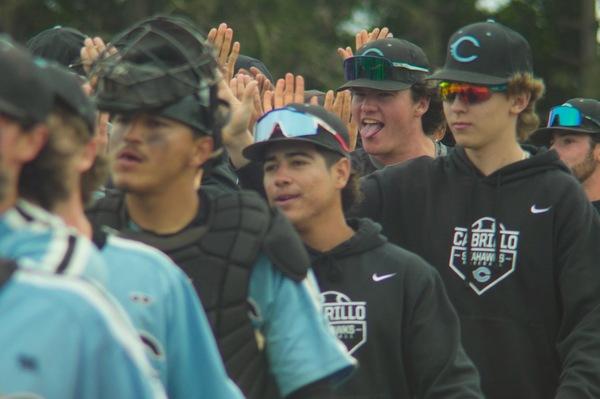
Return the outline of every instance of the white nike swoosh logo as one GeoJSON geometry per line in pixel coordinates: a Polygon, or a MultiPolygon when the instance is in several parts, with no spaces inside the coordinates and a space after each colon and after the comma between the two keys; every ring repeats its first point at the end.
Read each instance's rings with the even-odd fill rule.
{"type": "Polygon", "coordinates": [[[375,272],[372,276],[373,281],[375,282],[379,282],[394,276],[398,273],[385,274],[385,275],[378,276],[375,272]]]}
{"type": "Polygon", "coordinates": [[[550,210],[551,208],[552,207],[542,208],[537,208],[535,204],[533,205],[532,205],[530,209],[531,213],[536,214],[544,213],[550,210]]]}

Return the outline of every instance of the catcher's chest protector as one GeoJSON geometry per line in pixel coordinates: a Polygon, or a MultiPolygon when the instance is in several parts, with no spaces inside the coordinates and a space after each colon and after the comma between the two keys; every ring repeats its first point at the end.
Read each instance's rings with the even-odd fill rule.
{"type": "MultiPolygon", "coordinates": [[[[302,244],[285,238],[288,232],[287,224],[278,223],[280,216],[274,215],[264,201],[254,193],[242,191],[224,194],[211,199],[208,220],[201,226],[189,228],[175,235],[164,236],[132,231],[124,227],[126,223],[123,195],[110,195],[98,202],[87,214],[95,226],[106,226],[120,231],[121,236],[143,242],[163,251],[189,276],[203,305],[217,341],[227,372],[248,398],[267,399],[279,397],[263,348],[259,348],[254,329],[249,318],[248,291],[250,276],[253,267],[262,249],[271,259],[293,254],[302,244]],[[290,243],[288,248],[282,247],[282,243],[290,243]]],[[[278,261],[278,266],[288,277],[298,280],[304,277],[309,262],[299,252],[295,264],[285,265],[278,261]]]]}

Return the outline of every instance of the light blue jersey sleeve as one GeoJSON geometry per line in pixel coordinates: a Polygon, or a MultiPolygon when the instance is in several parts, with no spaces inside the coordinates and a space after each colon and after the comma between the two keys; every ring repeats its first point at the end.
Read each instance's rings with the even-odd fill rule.
{"type": "Polygon", "coordinates": [[[311,271],[303,282],[297,283],[286,277],[263,255],[259,259],[253,270],[250,280],[249,301],[254,308],[253,325],[263,334],[271,371],[274,375],[282,395],[286,396],[302,387],[326,377],[331,377],[333,382],[339,382],[350,374],[356,366],[356,360],[349,355],[344,346],[336,337],[321,312],[317,284],[311,271]]]}
{"type": "Polygon", "coordinates": [[[25,270],[17,270],[7,283],[0,288],[0,385],[0,397],[42,397],[48,399],[165,398],[166,394],[155,372],[148,362],[135,333],[99,291],[81,279],[43,274],[25,270]]]}
{"type": "Polygon", "coordinates": [[[227,375],[213,335],[199,300],[187,276],[163,253],[144,244],[115,236],[109,235],[101,253],[105,259],[109,269],[109,279],[106,287],[117,299],[129,315],[143,342],[148,356],[154,367],[158,370],[169,397],[173,399],[186,398],[234,399],[243,397],[240,391],[227,375]]]}
{"type": "Polygon", "coordinates": [[[106,267],[100,254],[89,240],[67,226],[58,218],[35,206],[24,201],[19,201],[17,205],[3,213],[0,217],[0,256],[18,261],[21,267],[68,275],[80,276],[95,281],[101,285],[105,284],[107,277],[106,267]]]}

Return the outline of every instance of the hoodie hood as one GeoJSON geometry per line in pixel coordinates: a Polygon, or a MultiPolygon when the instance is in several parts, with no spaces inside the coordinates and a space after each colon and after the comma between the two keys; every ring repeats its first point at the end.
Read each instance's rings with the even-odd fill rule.
{"type": "Polygon", "coordinates": [[[365,218],[359,219],[348,219],[346,223],[356,232],[351,238],[328,251],[324,252],[320,252],[309,247],[306,247],[311,259],[311,263],[314,270],[317,275],[324,275],[329,281],[334,282],[339,281],[342,277],[342,271],[340,268],[339,261],[345,258],[356,256],[383,245],[387,242],[386,238],[380,234],[381,226],[370,220],[365,218]]]}
{"type": "Polygon", "coordinates": [[[559,169],[569,174],[571,173],[567,166],[561,161],[557,153],[553,150],[549,151],[544,148],[537,147],[529,145],[522,145],[522,149],[530,153],[530,157],[521,161],[512,163],[502,168],[487,176],[483,175],[468,158],[463,147],[455,147],[455,150],[447,156],[447,161],[452,163],[460,172],[479,178],[481,182],[497,186],[516,180],[523,179],[553,169],[559,169]]]}
{"type": "Polygon", "coordinates": [[[351,238],[328,251],[324,252],[320,252],[309,247],[307,247],[312,260],[326,256],[330,256],[336,258],[342,258],[350,256],[354,256],[368,251],[382,245],[387,242],[386,238],[380,234],[382,228],[380,225],[366,218],[353,218],[347,220],[348,225],[356,232],[351,238]]]}

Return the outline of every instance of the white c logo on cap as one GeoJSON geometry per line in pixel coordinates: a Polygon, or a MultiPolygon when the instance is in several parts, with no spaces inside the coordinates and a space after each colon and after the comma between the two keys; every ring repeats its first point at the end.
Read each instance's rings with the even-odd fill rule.
{"type": "Polygon", "coordinates": [[[374,53],[382,57],[384,57],[384,55],[382,51],[376,48],[372,48],[367,50],[361,55],[367,55],[373,53],[374,53]]]}
{"type": "Polygon", "coordinates": [[[473,55],[465,57],[466,56],[461,56],[458,52],[458,47],[464,42],[468,42],[472,43],[476,47],[480,47],[480,43],[475,37],[471,36],[463,36],[450,45],[450,53],[453,58],[460,62],[464,62],[465,63],[473,61],[479,57],[478,55],[473,55]]]}

